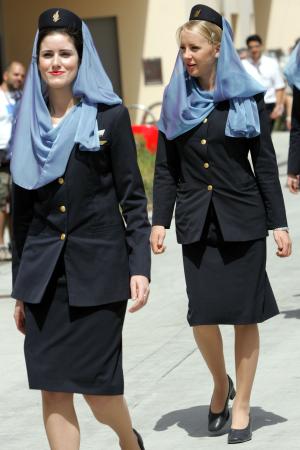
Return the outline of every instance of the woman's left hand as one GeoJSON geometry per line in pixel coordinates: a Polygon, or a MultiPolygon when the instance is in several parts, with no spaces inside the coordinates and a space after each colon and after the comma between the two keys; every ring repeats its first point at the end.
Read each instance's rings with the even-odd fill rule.
{"type": "Polygon", "coordinates": [[[137,311],[143,307],[147,303],[150,290],[149,287],[149,281],[147,277],[139,275],[136,275],[131,277],[130,283],[131,293],[131,297],[133,301],[133,305],[129,308],[129,312],[133,313],[137,311]]]}
{"type": "Polygon", "coordinates": [[[282,257],[289,257],[292,251],[292,243],[288,232],[283,230],[278,230],[274,229],[273,232],[274,238],[278,248],[277,253],[276,251],[277,256],[282,257]]]}

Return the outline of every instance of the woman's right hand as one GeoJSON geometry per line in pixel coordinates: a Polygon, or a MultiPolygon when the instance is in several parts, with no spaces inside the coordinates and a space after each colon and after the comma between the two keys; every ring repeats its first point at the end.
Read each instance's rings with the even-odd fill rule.
{"type": "Polygon", "coordinates": [[[16,325],[17,329],[23,334],[25,335],[25,315],[24,304],[22,301],[18,300],[17,300],[15,305],[14,318],[16,325]]]}
{"type": "Polygon", "coordinates": [[[152,250],[154,254],[160,254],[162,253],[166,250],[166,246],[163,245],[166,234],[166,231],[164,226],[155,225],[152,228],[150,239],[152,250]]]}
{"type": "Polygon", "coordinates": [[[298,175],[296,175],[288,174],[287,183],[289,190],[291,193],[296,194],[299,192],[299,188],[300,176],[298,175]]]}

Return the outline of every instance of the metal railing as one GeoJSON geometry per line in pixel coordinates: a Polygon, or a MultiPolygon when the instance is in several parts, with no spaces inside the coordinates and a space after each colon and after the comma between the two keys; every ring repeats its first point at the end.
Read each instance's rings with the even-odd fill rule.
{"type": "Polygon", "coordinates": [[[131,111],[137,111],[143,113],[140,120],[140,124],[146,124],[153,125],[157,126],[157,119],[154,113],[153,114],[153,109],[158,107],[163,103],[159,102],[154,102],[156,103],[153,103],[147,107],[145,105],[141,104],[132,104],[128,105],[128,110],[131,111]]]}

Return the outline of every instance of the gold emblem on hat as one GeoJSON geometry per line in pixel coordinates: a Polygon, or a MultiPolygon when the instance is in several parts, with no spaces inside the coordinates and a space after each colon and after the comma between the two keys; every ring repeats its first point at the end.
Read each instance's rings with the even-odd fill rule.
{"type": "Polygon", "coordinates": [[[200,16],[201,10],[200,8],[196,10],[194,14],[194,18],[196,18],[200,16]]]}
{"type": "Polygon", "coordinates": [[[55,23],[59,21],[61,19],[59,14],[59,10],[58,10],[53,14],[52,18],[53,16],[53,22],[55,22],[55,23]]]}

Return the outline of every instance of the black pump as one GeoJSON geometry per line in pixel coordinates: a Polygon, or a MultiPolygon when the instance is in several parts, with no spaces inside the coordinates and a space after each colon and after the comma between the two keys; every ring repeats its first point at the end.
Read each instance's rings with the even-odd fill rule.
{"type": "Polygon", "coordinates": [[[252,439],[252,422],[250,414],[249,415],[249,422],[246,428],[242,429],[233,429],[231,428],[228,435],[228,444],[232,444],[243,443],[248,441],[252,439]]]}
{"type": "Polygon", "coordinates": [[[209,411],[208,420],[208,428],[209,432],[214,433],[219,432],[225,425],[229,419],[230,415],[228,406],[229,400],[229,399],[233,400],[236,394],[233,383],[232,379],[227,375],[229,383],[228,395],[227,396],[224,407],[223,411],[219,413],[213,413],[210,407],[209,411]]]}
{"type": "Polygon", "coordinates": [[[141,450],[145,450],[145,449],[141,435],[134,429],[133,430],[137,438],[138,442],[139,445],[141,450]]]}

